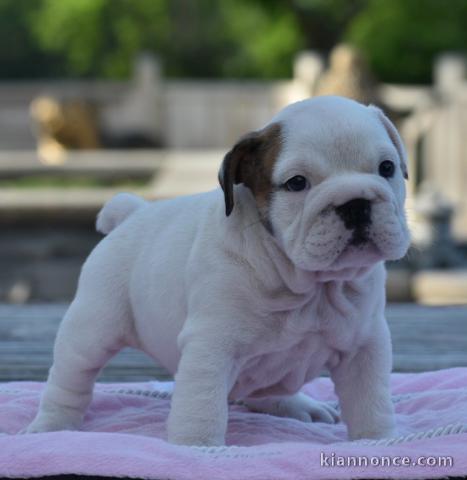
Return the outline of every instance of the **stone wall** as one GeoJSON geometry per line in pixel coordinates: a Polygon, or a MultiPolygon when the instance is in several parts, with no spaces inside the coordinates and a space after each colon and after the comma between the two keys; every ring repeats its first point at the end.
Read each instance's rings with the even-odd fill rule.
{"type": "MultiPolygon", "coordinates": [[[[280,81],[182,81],[165,79],[155,59],[143,56],[136,63],[134,77],[128,82],[112,82],[94,81],[11,83],[0,84],[0,150],[35,149],[34,130],[29,117],[29,104],[37,95],[51,95],[60,99],[81,98],[87,99],[99,107],[101,128],[116,135],[137,131],[159,139],[164,147],[170,149],[193,149],[226,148],[247,131],[261,127],[276,112],[288,103],[311,96],[318,91],[318,80],[323,77],[324,60],[312,52],[304,52],[295,59],[294,78],[280,81]]],[[[458,240],[467,241],[467,138],[467,87],[465,58],[445,54],[434,64],[434,85],[427,86],[377,85],[375,99],[396,118],[409,151],[410,169],[409,195],[414,197],[423,181],[428,181],[457,207],[453,229],[458,240]]]]}

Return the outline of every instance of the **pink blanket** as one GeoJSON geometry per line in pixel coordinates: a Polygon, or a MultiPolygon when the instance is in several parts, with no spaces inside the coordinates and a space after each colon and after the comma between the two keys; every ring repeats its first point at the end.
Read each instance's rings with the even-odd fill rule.
{"type": "MultiPolygon", "coordinates": [[[[42,384],[13,382],[0,385],[0,477],[34,477],[61,474],[73,474],[179,480],[214,479],[292,479],[391,478],[436,478],[467,475],[467,367],[419,374],[393,374],[392,389],[400,437],[382,441],[346,442],[344,425],[306,424],[298,421],[249,412],[242,406],[231,406],[226,447],[207,448],[173,446],[166,442],[165,423],[169,409],[171,385],[158,383],[98,385],[82,431],[26,435],[13,435],[27,425],[35,414],[42,384]]],[[[305,387],[304,391],[320,399],[335,402],[332,385],[328,379],[322,378],[305,387]]]]}

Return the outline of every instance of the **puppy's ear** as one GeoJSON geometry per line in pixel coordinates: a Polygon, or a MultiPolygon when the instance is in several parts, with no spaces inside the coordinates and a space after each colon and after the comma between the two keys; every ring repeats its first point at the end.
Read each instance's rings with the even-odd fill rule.
{"type": "Polygon", "coordinates": [[[399,155],[401,168],[405,179],[408,179],[407,162],[407,156],[406,151],[401,138],[395,126],[384,113],[381,109],[373,105],[368,106],[376,115],[383,125],[388,135],[395,147],[399,155]]]}
{"type": "Polygon", "coordinates": [[[227,217],[231,214],[234,204],[234,185],[242,183],[251,190],[258,203],[260,204],[271,188],[271,182],[272,168],[279,151],[280,139],[280,124],[272,124],[261,130],[252,132],[241,138],[225,156],[218,175],[218,179],[224,194],[226,213],[227,217]]]}

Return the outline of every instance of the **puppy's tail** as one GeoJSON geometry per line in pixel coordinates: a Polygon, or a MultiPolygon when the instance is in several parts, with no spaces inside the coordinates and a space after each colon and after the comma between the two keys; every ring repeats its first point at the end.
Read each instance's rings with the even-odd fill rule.
{"type": "Polygon", "coordinates": [[[147,203],[143,198],[142,198],[133,194],[127,193],[119,193],[109,200],[105,204],[98,214],[96,222],[96,229],[105,235],[109,233],[119,225],[136,210],[147,203]]]}

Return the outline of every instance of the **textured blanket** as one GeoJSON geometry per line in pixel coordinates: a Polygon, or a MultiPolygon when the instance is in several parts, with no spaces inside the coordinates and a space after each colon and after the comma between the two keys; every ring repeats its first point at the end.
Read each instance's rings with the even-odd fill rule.
{"type": "MultiPolygon", "coordinates": [[[[378,441],[347,442],[343,423],[332,425],[318,423],[306,424],[298,421],[249,412],[241,405],[231,405],[226,447],[207,448],[174,446],[167,443],[165,424],[169,409],[171,384],[152,383],[136,384],[101,384],[97,386],[93,402],[87,413],[82,431],[15,435],[31,421],[36,411],[42,384],[13,382],[0,385],[0,477],[34,477],[61,474],[72,474],[180,480],[213,479],[292,479],[391,478],[436,478],[467,475],[467,367],[419,374],[393,374],[392,389],[400,437],[378,441]]],[[[319,399],[336,403],[330,379],[321,378],[303,388],[305,392],[319,399]]]]}

